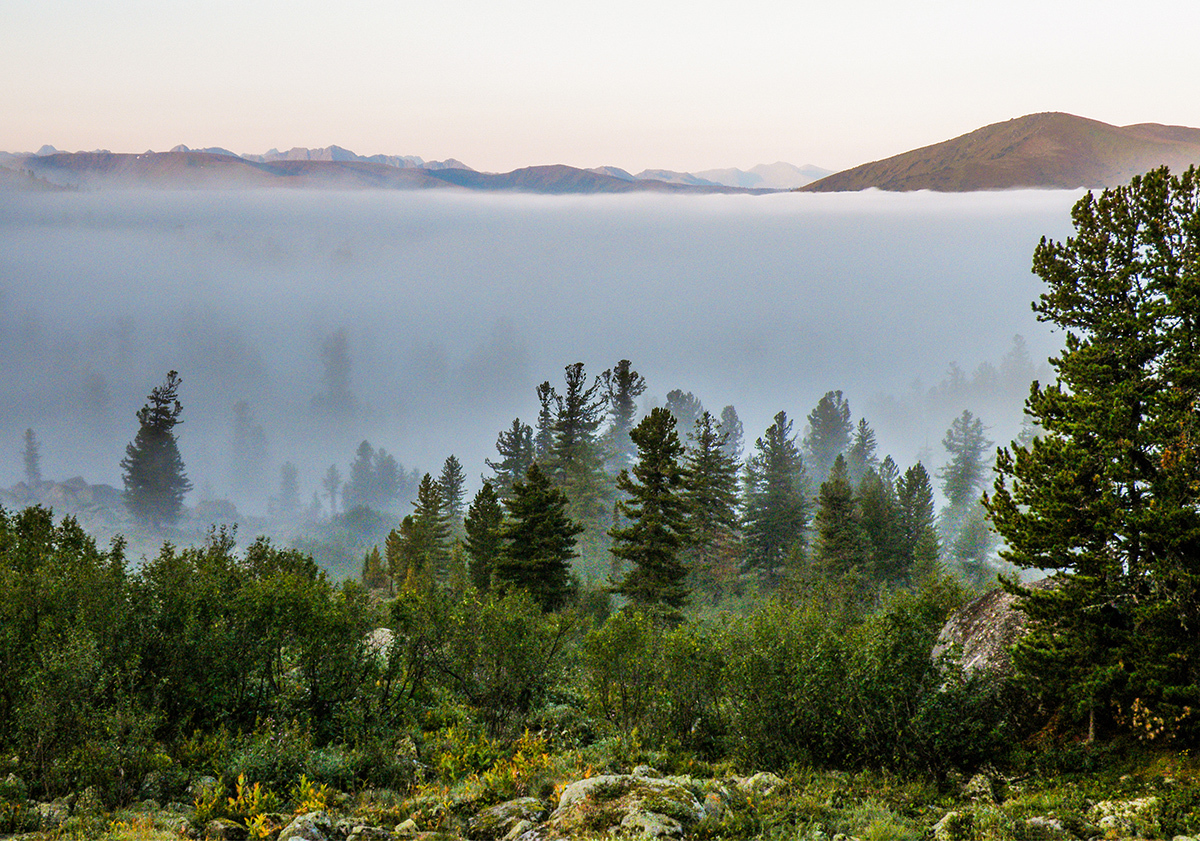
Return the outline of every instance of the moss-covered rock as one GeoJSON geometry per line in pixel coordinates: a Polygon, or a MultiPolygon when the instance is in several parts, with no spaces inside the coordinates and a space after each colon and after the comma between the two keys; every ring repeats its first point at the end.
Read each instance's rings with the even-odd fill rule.
{"type": "Polygon", "coordinates": [[[543,803],[535,798],[524,797],[502,803],[484,810],[469,820],[465,836],[472,839],[501,839],[507,837],[517,825],[524,823],[528,828],[544,819],[547,811],[543,803]]]}

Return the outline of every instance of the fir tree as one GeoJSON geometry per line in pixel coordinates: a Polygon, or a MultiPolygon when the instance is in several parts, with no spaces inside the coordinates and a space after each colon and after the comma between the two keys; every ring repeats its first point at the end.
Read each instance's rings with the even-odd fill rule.
{"type": "Polygon", "coordinates": [[[855,429],[850,446],[846,453],[847,462],[848,478],[853,487],[858,487],[869,472],[876,471],[879,466],[879,462],[876,452],[877,445],[875,433],[865,419],[861,419],[855,429]]]}
{"type": "Polygon", "coordinates": [[[163,384],[151,390],[147,403],[137,414],[140,427],[135,439],[126,447],[126,455],[120,464],[123,471],[125,503],[133,515],[157,527],[177,520],[182,509],[183,499],[192,486],[186,475],[173,430],[180,422],[182,407],[177,395],[181,380],[176,371],[169,371],[163,384]]]}
{"type": "Polygon", "coordinates": [[[515,484],[510,498],[504,503],[510,517],[500,531],[504,544],[493,572],[493,583],[500,588],[520,588],[526,590],[544,610],[556,610],[566,603],[570,587],[570,566],[577,536],[584,529],[567,515],[567,496],[552,484],[545,472],[535,463],[530,469],[525,479],[515,484]]]}
{"type": "Polygon", "coordinates": [[[911,561],[905,550],[902,516],[894,478],[894,464],[889,457],[878,470],[870,470],[860,483],[857,497],[862,530],[869,548],[869,563],[865,570],[869,579],[892,587],[902,586],[908,583],[908,574],[911,561]]]}
{"type": "Polygon", "coordinates": [[[446,582],[450,566],[450,530],[445,511],[445,505],[439,484],[428,473],[423,476],[418,487],[413,513],[402,520],[394,552],[388,551],[389,566],[391,567],[393,555],[398,559],[392,576],[403,581],[406,589],[423,588],[446,582]]]}
{"type": "Polygon", "coordinates": [[[614,590],[636,605],[668,622],[678,622],[680,610],[688,601],[687,569],[680,557],[688,535],[688,505],[684,495],[686,475],[679,461],[684,451],[676,432],[676,420],[667,409],[656,408],[632,430],[631,437],[638,449],[638,459],[631,473],[623,470],[618,479],[618,486],[628,497],[617,505],[630,524],[611,533],[614,540],[611,552],[632,567],[614,590]]]}

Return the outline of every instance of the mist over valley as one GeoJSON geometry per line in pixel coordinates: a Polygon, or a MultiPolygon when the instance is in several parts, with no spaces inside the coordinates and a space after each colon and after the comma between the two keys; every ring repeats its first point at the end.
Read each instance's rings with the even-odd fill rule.
{"type": "Polygon", "coordinates": [[[450,453],[460,458],[473,493],[502,428],[537,418],[536,384],[561,385],[564,365],[583,361],[590,376],[629,358],[650,384],[639,408],[662,405],[669,390],[691,392],[715,414],[732,403],[744,422],[747,449],[781,408],[802,427],[821,394],[839,388],[900,465],[943,459],[940,440],[952,419],[969,407],[1002,443],[1017,434],[1028,377],[999,375],[1019,333],[1033,365],[1041,367],[1060,339],[1036,323],[1029,305],[1041,290],[1028,265],[1039,236],[1065,237],[1073,192],[1038,191],[958,195],[861,193],[832,195],[559,197],[329,191],[124,192],[9,196],[0,207],[0,436],[0,487],[21,479],[21,435],[32,427],[41,443],[43,475],[121,485],[119,463],[138,426],[133,415],[169,368],[183,376],[180,447],[195,490],[188,499],[229,498],[243,514],[264,514],[285,460],[298,466],[301,499],[307,503],[330,464],[346,469],[364,439],[393,455],[407,471],[435,472],[450,453]],[[235,405],[243,400],[243,424],[262,427],[267,455],[250,480],[235,453],[235,405]]]}

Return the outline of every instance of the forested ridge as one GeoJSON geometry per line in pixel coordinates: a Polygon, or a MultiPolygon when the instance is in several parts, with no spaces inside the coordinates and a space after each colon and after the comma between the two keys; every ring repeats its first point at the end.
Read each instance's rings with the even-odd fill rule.
{"type": "MultiPolygon", "coordinates": [[[[539,415],[501,430],[481,489],[468,501],[465,467],[450,455],[438,474],[409,475],[385,452],[364,441],[345,478],[332,466],[323,482],[331,508],[365,540],[358,578],[334,583],[304,546],[282,548],[261,537],[239,550],[236,530],[214,527],[203,546],[171,545],[135,564],[121,538],[102,548],[73,521],[37,506],[0,515],[0,778],[0,831],[124,832],[107,810],[175,801],[190,833],[275,835],[290,821],[287,812],[345,813],[386,835],[435,831],[498,838],[511,831],[480,830],[484,810],[530,796],[529,838],[600,836],[633,814],[614,811],[648,780],[688,802],[637,807],[669,820],[667,836],[818,838],[841,831],[876,837],[1001,838],[1166,835],[1200,831],[1200,789],[1193,788],[1197,659],[1193,651],[1200,463],[1196,447],[1200,178],[1159,171],[1075,205],[1075,238],[1038,245],[1033,266],[1048,286],[1034,310],[1067,332],[1053,383],[1031,385],[1026,431],[994,456],[986,425],[965,406],[944,435],[948,460],[936,474],[878,452],[872,425],[833,389],[807,415],[803,433],[783,410],[751,443],[732,405],[714,415],[690,392],[670,391],[664,406],[637,411],[647,384],[628,359],[593,377],[578,362],[536,387],[539,415]],[[1055,575],[1051,586],[1029,591],[1014,574],[1002,579],[1028,617],[1029,632],[1015,648],[1016,675],[964,670],[930,654],[946,618],[1006,570],[1055,575]],[[1082,773],[1096,780],[1132,761],[1136,771],[1118,794],[1154,790],[1153,762],[1167,762],[1174,776],[1154,804],[1105,811],[1091,794],[1041,794],[1048,814],[1021,785],[1041,775],[1082,773]],[[608,787],[571,812],[568,784],[599,775],[608,787]],[[393,523],[384,512],[401,492],[412,495],[412,511],[393,523]],[[57,797],[69,814],[46,818],[57,797]]],[[[128,509],[155,527],[176,517],[190,483],[172,438],[187,396],[175,371],[150,393],[122,465],[128,509]]],[[[40,480],[39,445],[33,429],[25,435],[26,476],[40,480]]],[[[279,500],[297,507],[294,471],[283,470],[279,500]]]]}

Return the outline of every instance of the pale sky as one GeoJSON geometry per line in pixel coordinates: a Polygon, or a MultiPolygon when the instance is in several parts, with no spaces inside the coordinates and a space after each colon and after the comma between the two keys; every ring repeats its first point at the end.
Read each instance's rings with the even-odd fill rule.
{"type": "Polygon", "coordinates": [[[358,152],[457,158],[480,170],[502,171],[535,164],[698,170],[784,161],[841,169],[960,135],[981,126],[1038,111],[1065,111],[1115,124],[1156,122],[1200,127],[1200,4],[1192,0],[1010,0],[1004,3],[939,0],[840,0],[836,2],[624,0],[588,5],[552,0],[452,0],[437,4],[368,0],[257,0],[5,0],[0,22],[0,151],[33,151],[47,143],[66,150],[162,151],[181,143],[193,147],[222,146],[239,153],[336,144],[358,152]]]}

